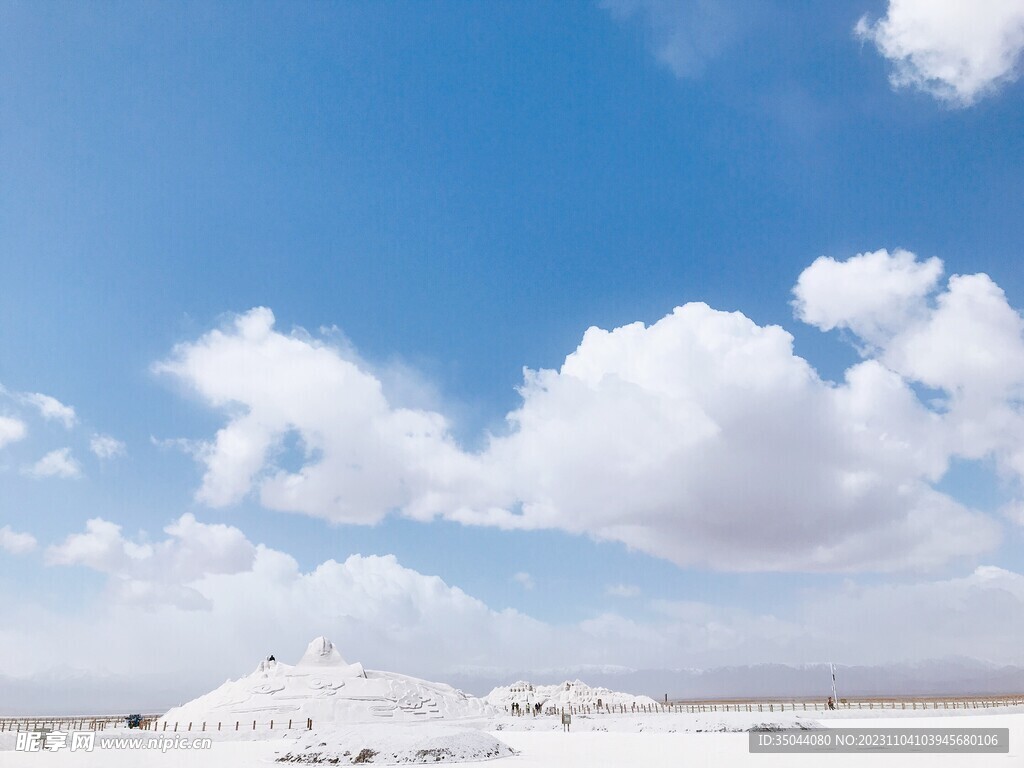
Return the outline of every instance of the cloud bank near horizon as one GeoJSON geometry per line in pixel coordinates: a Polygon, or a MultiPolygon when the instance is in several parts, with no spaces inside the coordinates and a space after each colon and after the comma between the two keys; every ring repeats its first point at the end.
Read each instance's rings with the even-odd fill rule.
{"type": "Polygon", "coordinates": [[[166,538],[127,537],[116,523],[97,517],[84,530],[46,548],[44,556],[50,568],[85,568],[107,579],[104,597],[87,611],[60,613],[39,604],[14,605],[8,619],[19,631],[3,633],[7,653],[0,661],[0,675],[25,679],[51,674],[56,664],[64,670],[94,670],[95,674],[137,675],[156,692],[168,681],[153,669],[153,659],[186,660],[165,666],[180,694],[196,695],[227,676],[243,675],[270,652],[285,660],[299,655],[311,636],[328,634],[347,657],[373,667],[433,678],[490,679],[512,671],[595,668],[613,664],[623,669],[708,668],[734,664],[841,662],[868,665],[963,656],[1009,665],[1024,665],[1024,653],[1015,639],[1024,631],[1024,575],[985,565],[957,577],[886,584],[847,582],[835,587],[808,588],[786,616],[709,602],[641,598],[642,612],[631,619],[610,610],[562,625],[536,619],[519,611],[492,607],[439,578],[405,567],[393,556],[351,556],[342,562],[328,560],[304,571],[290,554],[251,541],[234,526],[204,523],[187,513],[165,527],[166,538]]]}

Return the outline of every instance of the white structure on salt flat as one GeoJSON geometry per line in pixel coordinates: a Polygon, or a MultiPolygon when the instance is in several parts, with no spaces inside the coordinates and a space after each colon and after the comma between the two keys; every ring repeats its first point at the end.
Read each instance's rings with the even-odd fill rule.
{"type": "Polygon", "coordinates": [[[230,727],[236,723],[267,722],[271,720],[282,725],[288,721],[303,723],[309,718],[319,725],[332,722],[408,721],[466,717],[492,714],[495,710],[485,702],[442,683],[434,683],[395,673],[367,670],[359,663],[347,663],[328,638],[318,637],[311,642],[298,663],[293,666],[274,660],[261,661],[254,672],[237,680],[230,680],[214,690],[166,713],[162,719],[170,723],[220,723],[230,727]]]}

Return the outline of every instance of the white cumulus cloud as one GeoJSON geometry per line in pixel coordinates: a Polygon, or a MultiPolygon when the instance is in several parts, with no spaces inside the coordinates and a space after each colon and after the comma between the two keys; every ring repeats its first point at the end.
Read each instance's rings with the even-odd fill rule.
{"type": "MultiPolygon", "coordinates": [[[[942,263],[913,261],[911,253],[879,251],[839,262],[820,258],[801,275],[796,290],[798,311],[806,320],[826,330],[835,327],[846,327],[869,343],[877,360],[864,363],[880,365],[904,381],[922,384],[941,393],[941,428],[931,436],[930,446],[948,455],[971,459],[993,456],[1011,477],[1024,478],[1024,320],[1009,303],[1003,291],[987,274],[952,275],[943,287],[938,284],[942,263]],[[871,302],[844,301],[843,295],[875,288],[884,293],[894,284],[908,285],[916,275],[917,283],[909,298],[894,298],[893,304],[912,303],[913,311],[891,310],[903,316],[901,322],[886,324],[886,319],[871,302]]],[[[924,435],[918,435],[917,445],[925,447],[924,435]]]]}
{"type": "Polygon", "coordinates": [[[274,330],[274,316],[268,309],[258,308],[237,317],[228,328],[211,332],[195,343],[178,345],[170,359],[157,365],[155,370],[179,377],[212,405],[234,414],[212,440],[194,447],[206,469],[197,499],[217,507],[239,501],[256,485],[263,504],[269,508],[303,512],[329,518],[337,522],[374,523],[394,509],[408,508],[466,475],[473,461],[460,451],[449,434],[446,418],[433,411],[393,407],[385,397],[380,381],[334,347],[303,334],[287,335],[274,330]],[[275,453],[290,433],[300,437],[305,463],[297,473],[275,466],[275,453]]]}
{"type": "Polygon", "coordinates": [[[51,451],[46,454],[35,463],[24,469],[24,474],[36,479],[40,479],[52,477],[70,479],[78,478],[82,476],[81,464],[72,456],[70,448],[65,447],[51,451]]]}
{"type": "MultiPolygon", "coordinates": [[[[999,523],[935,489],[953,455],[981,456],[994,447],[990,440],[965,450],[961,426],[919,400],[900,367],[887,361],[908,325],[932,316],[920,299],[942,267],[938,261],[917,265],[908,253],[844,263],[816,261],[798,283],[800,313],[825,327],[844,327],[867,334],[885,353],[852,367],[840,383],[824,382],[807,362],[793,353],[791,335],[778,326],[759,326],[740,313],[719,312],[703,304],[686,304],[650,326],[637,323],[610,330],[591,328],[558,370],[525,371],[521,407],[508,415],[509,433],[491,437],[478,453],[463,451],[452,438],[445,417],[432,410],[393,407],[375,376],[322,339],[276,331],[270,310],[255,309],[193,342],[182,344],[156,369],[174,376],[227,416],[227,424],[197,449],[205,473],[197,498],[215,507],[236,502],[254,490],[267,508],[301,512],[343,523],[373,523],[392,511],[425,520],[439,515],[469,524],[528,529],[554,528],[619,542],[683,565],[739,570],[847,570],[929,567],[990,549],[998,541],[999,523]],[[875,283],[890,263],[902,276],[885,283],[893,300],[915,305],[914,311],[888,309],[862,297],[867,287],[848,286],[844,301],[823,309],[834,296],[833,278],[818,279],[820,270],[848,269],[847,282],[875,283]],[[301,468],[287,470],[276,460],[290,434],[298,437],[301,468]]],[[[947,349],[947,367],[970,367],[977,350],[947,349]]]]}
{"type": "Polygon", "coordinates": [[[823,255],[801,274],[794,289],[794,307],[798,318],[827,332],[836,328],[847,328],[872,345],[882,345],[896,332],[925,312],[927,298],[933,291],[943,271],[942,261],[934,257],[920,263],[912,252],[897,249],[891,254],[884,249],[874,252],[859,254],[842,262],[823,255]]]}
{"type": "Polygon", "coordinates": [[[872,22],[865,16],[856,24],[855,32],[862,39],[872,42],[893,65],[890,80],[894,87],[916,87],[953,106],[966,107],[1018,77],[1024,48],[1024,3],[1018,0],[890,0],[885,17],[872,22]]]}
{"type": "Polygon", "coordinates": [[[138,603],[151,607],[166,603],[185,608],[209,608],[207,601],[191,584],[209,574],[234,573],[251,569],[256,549],[237,528],[219,524],[199,523],[192,514],[185,514],[163,529],[169,537],[160,542],[133,541],[122,536],[120,526],[100,518],[87,520],[85,533],[71,534],[63,543],[47,548],[46,555],[47,564],[65,566],[82,565],[110,576],[112,593],[118,600],[138,603]]]}
{"type": "MultiPolygon", "coordinates": [[[[529,374],[521,408],[510,415],[512,434],[494,441],[489,453],[514,483],[522,510],[494,518],[497,524],[519,527],[557,527],[623,543],[678,563],[739,570],[892,568],[939,563],[959,553],[978,552],[994,543],[994,525],[928,485],[945,467],[920,441],[931,433],[936,418],[920,405],[903,382],[875,366],[852,368],[842,386],[825,383],[792,349],[792,336],[777,326],[759,327],[741,314],[718,312],[702,304],[689,304],[650,326],[637,323],[609,331],[592,328],[559,370],[529,374]]],[[[482,523],[483,515],[464,514],[461,519],[482,523]]]]}

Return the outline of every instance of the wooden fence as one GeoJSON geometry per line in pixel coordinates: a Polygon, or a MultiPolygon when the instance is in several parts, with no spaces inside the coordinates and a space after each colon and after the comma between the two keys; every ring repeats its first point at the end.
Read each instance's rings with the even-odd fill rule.
{"type": "Polygon", "coordinates": [[[159,720],[143,724],[143,729],[164,732],[204,732],[274,730],[276,725],[277,730],[290,730],[295,729],[312,730],[313,720],[308,718],[303,720],[271,720],[260,724],[257,720],[249,721],[219,722],[205,721],[171,722],[164,720],[159,720]]]}
{"type": "MultiPolygon", "coordinates": [[[[147,715],[142,718],[139,728],[143,730],[176,733],[225,731],[288,730],[297,729],[312,730],[312,720],[307,718],[302,720],[273,720],[262,722],[257,721],[211,722],[204,721],[170,722],[160,719],[160,715],[147,715]]],[[[90,730],[99,731],[117,727],[127,728],[126,717],[116,717],[79,718],[73,717],[34,717],[0,718],[0,731],[37,731],[42,729],[62,731],[90,730]]]]}
{"type": "MultiPolygon", "coordinates": [[[[552,707],[543,713],[534,711],[532,707],[524,708],[518,715],[535,717],[566,712],[573,714],[633,714],[746,712],[771,713],[828,711],[826,702],[819,700],[788,700],[675,701],[643,705],[618,705],[595,707],[571,705],[556,712],[552,707]]],[[[866,698],[861,700],[841,699],[836,704],[837,710],[900,710],[904,711],[969,710],[1024,706],[1024,694],[1014,696],[925,698],[903,699],[866,698]]],[[[161,719],[161,715],[143,715],[140,728],[144,730],[175,733],[272,730],[312,730],[312,719],[288,720],[215,722],[207,721],[171,722],[161,719]]],[[[110,728],[127,727],[126,716],[29,717],[0,717],[0,731],[30,731],[44,729],[63,731],[87,730],[100,731],[110,728]]]]}
{"type": "MultiPolygon", "coordinates": [[[[0,732],[7,731],[15,731],[36,730],[43,728],[68,731],[77,730],[101,731],[108,728],[127,727],[127,716],[83,716],[44,716],[0,717],[0,732]]],[[[160,716],[158,714],[142,715],[144,721],[154,720],[160,716]]]]}
{"type": "MultiPolygon", "coordinates": [[[[533,712],[532,708],[525,708],[517,714],[521,716],[539,716],[547,714],[630,714],[748,712],[768,713],[783,712],[828,712],[827,702],[820,700],[733,701],[679,701],[641,705],[604,705],[600,707],[572,706],[555,711],[550,708],[543,713],[533,712]]],[[[841,699],[836,705],[836,710],[901,710],[905,711],[946,710],[974,710],[1005,707],[1024,706],[1024,695],[999,697],[964,697],[901,699],[867,699],[859,700],[841,699]]]]}

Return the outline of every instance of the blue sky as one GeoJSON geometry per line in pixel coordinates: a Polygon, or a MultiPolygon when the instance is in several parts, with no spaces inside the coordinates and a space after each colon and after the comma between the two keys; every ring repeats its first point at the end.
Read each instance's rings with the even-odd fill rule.
{"type": "MultiPolygon", "coordinates": [[[[111,611],[145,630],[160,611],[193,614],[221,610],[201,579],[247,569],[210,559],[174,578],[136,572],[128,550],[55,550],[97,517],[120,526],[125,541],[155,543],[184,513],[294,557],[303,573],[330,559],[391,554],[411,573],[439,576],[497,612],[512,608],[549,627],[572,627],[593,640],[589,663],[678,666],[745,662],[765,615],[800,626],[813,590],[965,587],[980,565],[999,568],[1006,594],[1021,594],[1018,450],[1003,438],[946,451],[951,469],[912,475],[974,515],[968,529],[988,531],[966,550],[925,557],[892,549],[883,565],[859,559],[757,563],[715,532],[722,553],[703,561],[687,549],[684,519],[671,555],[639,533],[633,539],[556,511],[501,524],[458,516],[469,496],[512,510],[558,497],[561,489],[474,490],[425,521],[399,508],[365,526],[311,509],[283,511],[251,489],[214,503],[203,500],[203,446],[252,403],[239,394],[219,404],[203,391],[205,371],[157,371],[258,306],[271,309],[281,337],[326,350],[382,381],[390,404],[445,415],[449,440],[468,456],[487,455],[490,436],[515,434],[505,416],[523,406],[523,368],[558,370],[591,325],[609,331],[637,321],[652,325],[689,301],[744,315],[757,328],[779,324],[821,379],[840,384],[848,367],[876,359],[926,402],[956,393],[865,332],[861,314],[804,323],[794,315],[794,287],[820,255],[840,262],[888,248],[882,271],[897,271],[896,248],[945,262],[928,301],[941,304],[949,275],[984,273],[1004,291],[1010,308],[1024,304],[1024,135],[1018,49],[1000,71],[981,31],[950,54],[979,60],[980,80],[946,81],[885,53],[899,34],[897,8],[883,2],[675,4],[618,0],[607,3],[449,3],[0,5],[0,385],[0,415],[24,424],[26,436],[0,446],[0,525],[36,540],[0,553],[0,585],[37,596],[48,627],[70,627],[80,613],[111,611]],[[608,620],[665,632],[646,654],[628,654],[586,622],[608,620]],[[45,454],[67,447],[79,477],[35,477],[29,469],[45,454]],[[73,427],[45,418],[26,393],[44,393],[75,409],[73,427]],[[88,450],[93,435],[112,435],[124,449],[103,460],[88,450]],[[129,582],[158,596],[129,608],[118,588],[129,582]],[[734,640],[701,644],[692,638],[724,625],[734,640]],[[180,590],[196,590],[207,602],[185,609],[180,590]]],[[[275,434],[274,470],[299,471],[308,433],[275,434]]],[[[21,611],[0,624],[0,659],[32,643],[21,611]]],[[[825,653],[784,633],[772,660],[804,661],[825,653]]],[[[819,511],[786,498],[779,526],[800,526],[819,511]]],[[[969,637],[962,646],[902,648],[902,657],[970,653],[969,637]]],[[[442,654],[407,661],[420,673],[458,666],[442,654]]],[[[526,438],[507,450],[525,467],[539,455],[526,438]]],[[[827,292],[808,299],[807,317],[836,304],[827,292]]],[[[971,338],[942,348],[943,359],[964,360],[971,338]]],[[[1007,384],[1006,407],[1019,411],[1020,379],[1007,384]]],[[[515,662],[544,669],[564,662],[534,655],[515,662]]],[[[352,637],[329,605],[326,630],[352,637]]],[[[978,657],[1017,663],[996,648],[981,648],[978,657]]],[[[0,669],[9,676],[44,668],[41,662],[0,669]]],[[[580,472],[608,472],[599,456],[580,472]]],[[[1020,15],[992,21],[1020,29],[1020,15]]],[[[854,663],[885,660],[866,650],[854,663]]]]}

